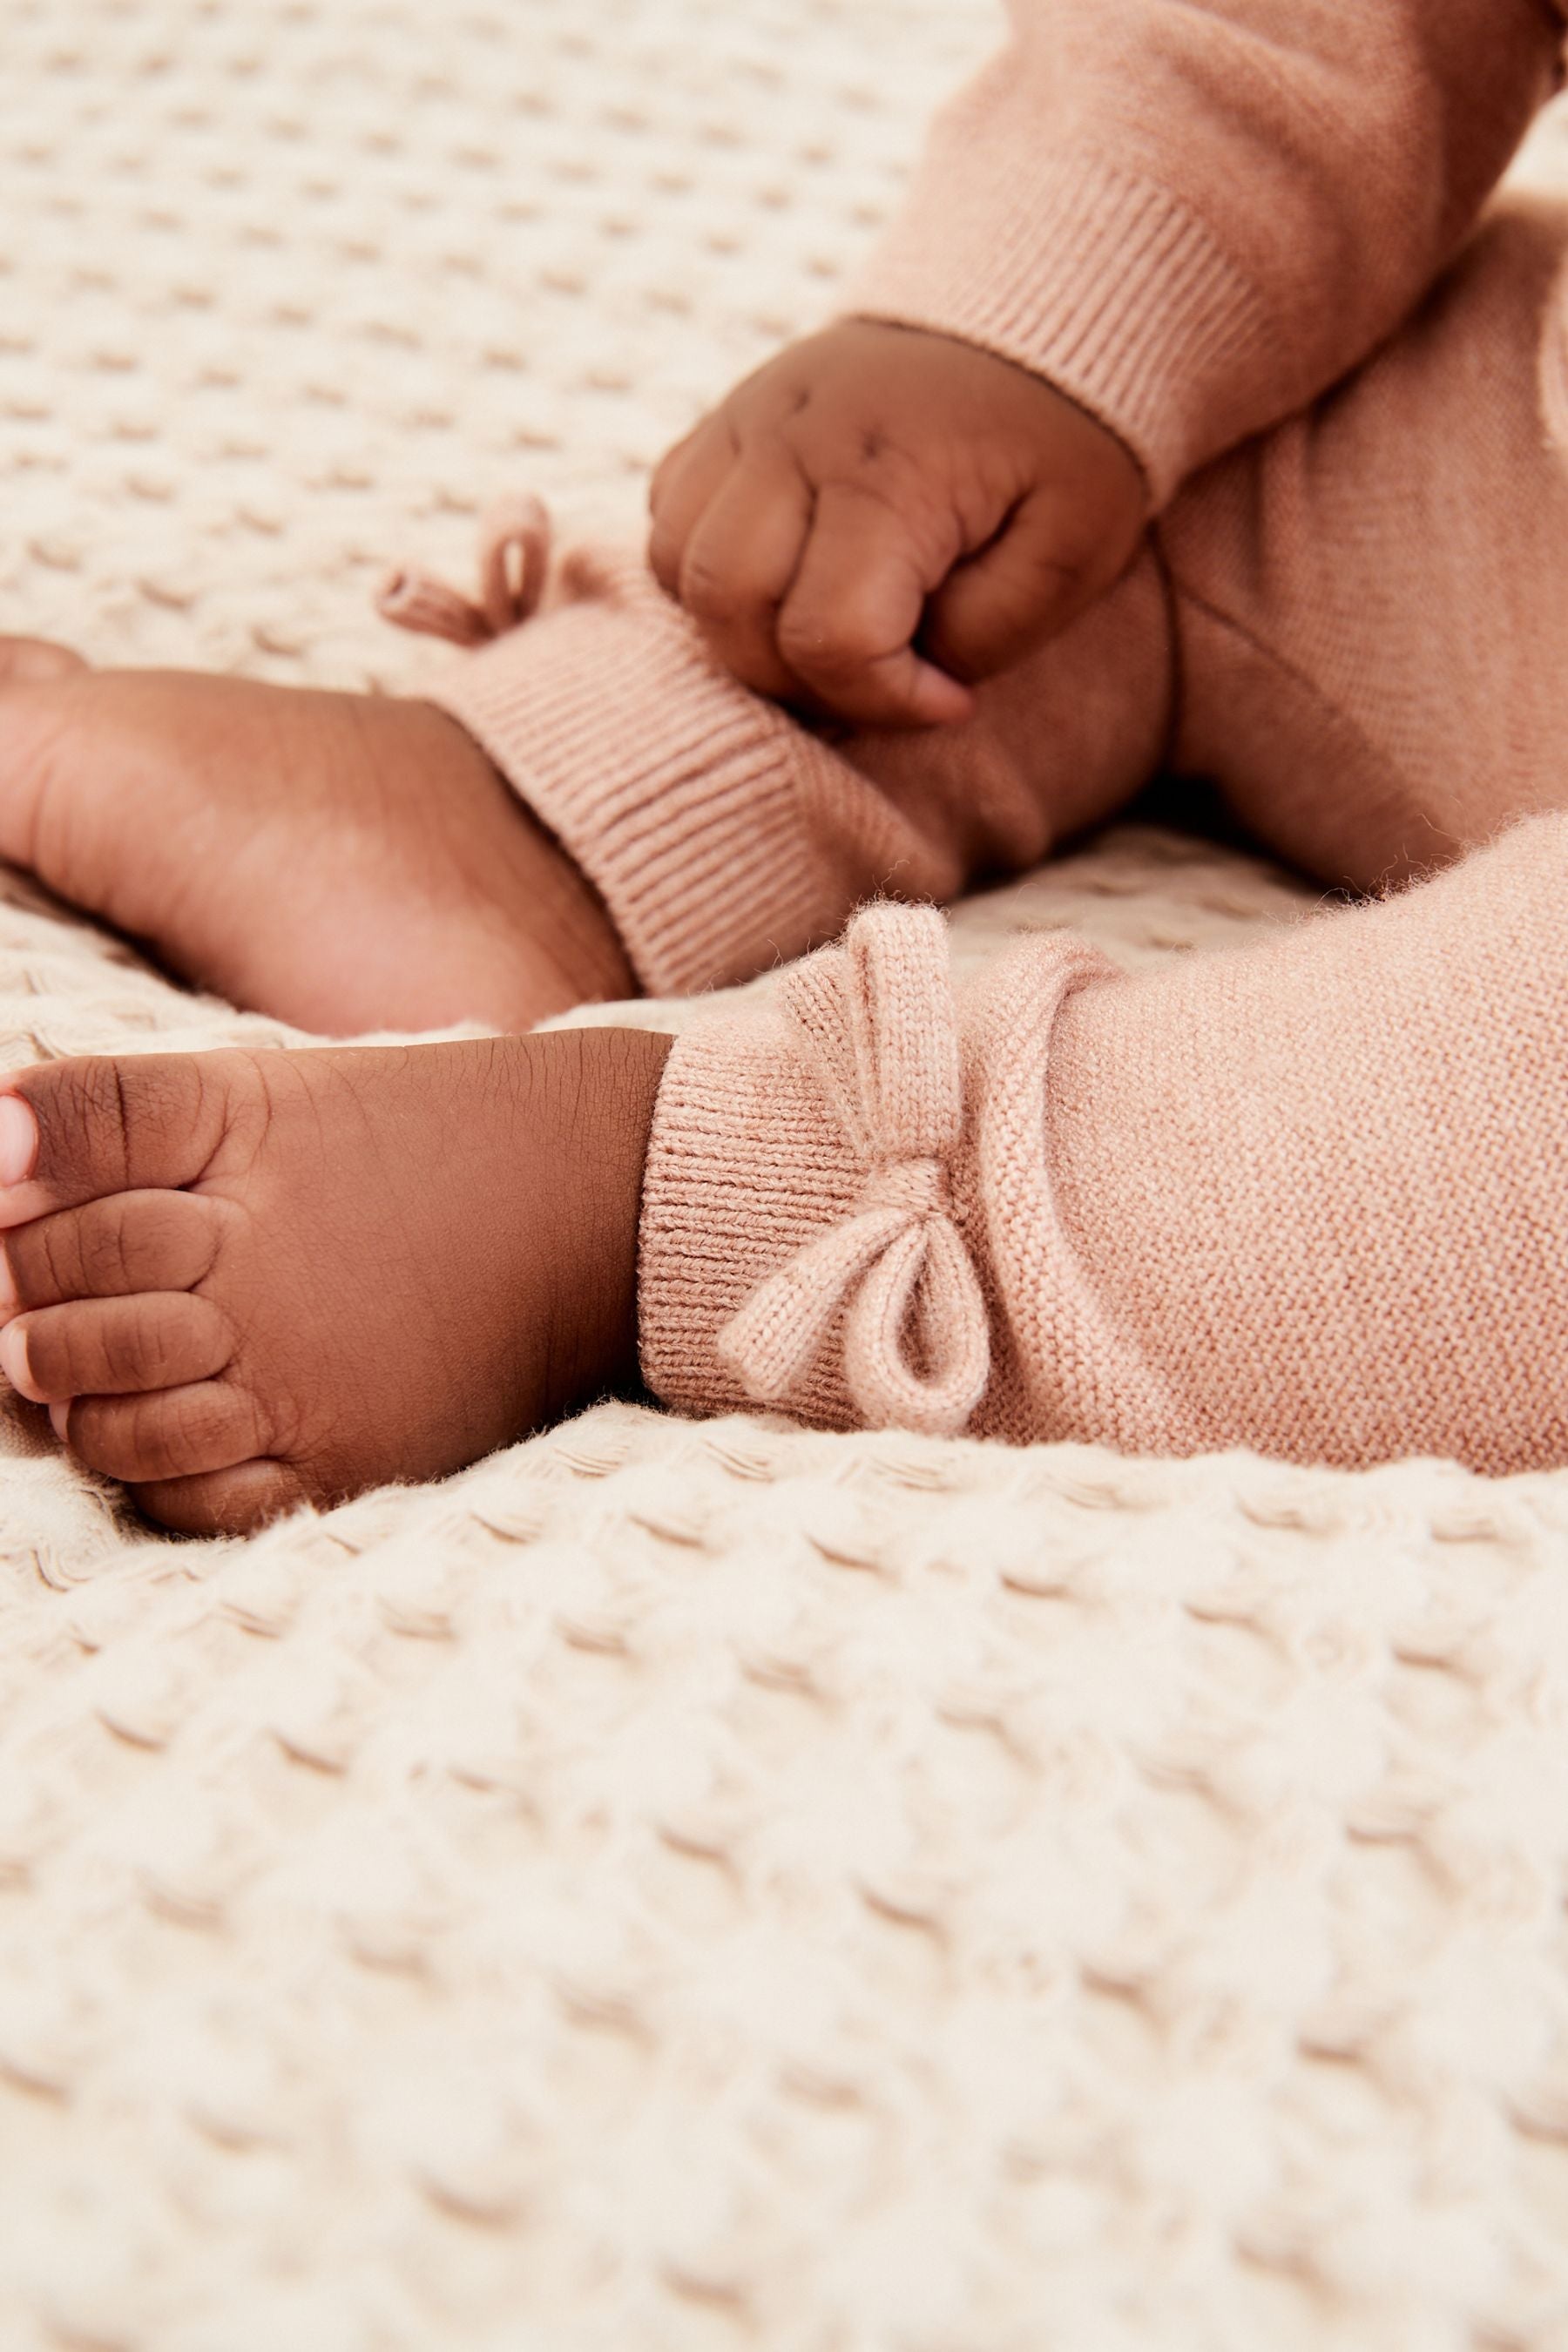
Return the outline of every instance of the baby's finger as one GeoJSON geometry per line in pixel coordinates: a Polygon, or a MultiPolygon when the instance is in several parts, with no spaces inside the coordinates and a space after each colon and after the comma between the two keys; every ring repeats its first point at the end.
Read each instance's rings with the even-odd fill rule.
{"type": "Polygon", "coordinates": [[[679,597],[681,567],[687,541],[697,521],[719,488],[736,457],[735,444],[728,426],[711,415],[666,455],[656,472],[648,492],[652,520],[647,549],[647,562],[661,587],[672,597],[679,597]]]}
{"type": "Polygon", "coordinates": [[[794,580],[812,523],[813,492],[786,450],[777,445],[765,455],[747,454],[735,461],[687,538],[677,591],[683,605],[698,620],[713,649],[737,677],[759,692],[783,698],[799,690],[776,647],[778,611],[794,580]]]}
{"type": "Polygon", "coordinates": [[[830,484],[818,493],[811,531],[794,582],[779,612],[775,643],[786,667],[835,715],[865,725],[915,726],[947,723],[966,718],[973,705],[966,689],[913,650],[930,585],[942,577],[948,561],[918,548],[908,520],[885,500],[847,484],[830,484]]]}
{"type": "Polygon", "coordinates": [[[976,681],[1005,670],[1067,626],[1112,578],[1121,550],[1088,549],[1069,531],[1058,493],[1042,491],[1024,499],[1002,531],[974,556],[957,565],[930,600],[921,642],[931,659],[959,677],[976,681]]]}

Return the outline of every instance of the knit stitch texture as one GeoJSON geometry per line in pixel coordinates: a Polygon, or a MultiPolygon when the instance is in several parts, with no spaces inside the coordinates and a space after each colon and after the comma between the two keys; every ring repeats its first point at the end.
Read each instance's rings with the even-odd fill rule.
{"type": "MultiPolygon", "coordinates": [[[[384,1493],[240,1544],[153,1539],[15,1403],[0,1422],[0,2343],[10,2352],[1560,2352],[1568,2339],[1568,1476],[1487,1482],[1433,1462],[1347,1476],[1227,1454],[1161,1464],[1085,1448],[809,1432],[763,1413],[694,1423],[607,1407],[434,1489],[384,1493]]],[[[440,666],[371,613],[383,568],[405,559],[466,580],[476,509],[512,488],[628,522],[647,462],[737,373],[832,307],[936,103],[993,37],[963,0],[476,5],[442,16],[382,0],[219,0],[175,16],[154,0],[9,0],[0,121],[5,247],[0,331],[0,619],[69,636],[100,659],[225,664],[289,682],[421,684],[440,666]]],[[[1315,895],[1259,863],[1132,826],[956,916],[958,969],[1065,932],[1147,972],[1300,917],[1315,895]]],[[[0,907],[0,1011],[8,1057],[283,1036],[180,992],[17,882],[0,907]]],[[[647,1003],[595,1018],[685,1020],[647,1003]]]]}

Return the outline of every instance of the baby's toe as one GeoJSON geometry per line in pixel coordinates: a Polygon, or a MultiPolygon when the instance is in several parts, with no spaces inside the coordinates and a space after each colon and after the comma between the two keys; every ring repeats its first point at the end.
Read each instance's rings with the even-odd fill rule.
{"type": "Polygon", "coordinates": [[[214,1379],[135,1396],[82,1395],[50,1411],[57,1430],[81,1462],[104,1475],[137,1486],[231,1470],[258,1457],[270,1458],[276,1441],[254,1398],[235,1381],[214,1379]]]}
{"type": "Polygon", "coordinates": [[[140,1509],[150,1518],[175,1531],[194,1535],[245,1535],[313,1500],[299,1475],[286,1464],[269,1460],[253,1460],[220,1472],[170,1480],[141,1483],[131,1489],[140,1509]]]}
{"type": "Polygon", "coordinates": [[[161,1055],[80,1058],[26,1070],[9,1077],[0,1097],[0,1227],[9,1228],[54,1212],[130,1190],[184,1186],[198,1180],[228,1130],[231,1113],[229,1078],[236,1055],[161,1055]]]}
{"type": "Polygon", "coordinates": [[[222,1204],[211,1197],[179,1192],[149,1191],[110,1194],[81,1208],[45,1216],[0,1234],[0,1324],[19,1313],[76,1300],[191,1290],[211,1272],[217,1256],[223,1228],[222,1204]]]}
{"type": "Polygon", "coordinates": [[[87,665],[79,654],[52,641],[26,637],[0,635],[0,686],[46,684],[85,668],[87,665]]]}
{"type": "Polygon", "coordinates": [[[0,1331],[0,1369],[22,1394],[38,1402],[64,1402],[75,1397],[118,1395],[176,1388],[208,1380],[226,1368],[234,1353],[234,1335],[227,1318],[211,1300],[177,1291],[159,1291],[129,1297],[89,1298],[21,1314],[0,1331]]]}

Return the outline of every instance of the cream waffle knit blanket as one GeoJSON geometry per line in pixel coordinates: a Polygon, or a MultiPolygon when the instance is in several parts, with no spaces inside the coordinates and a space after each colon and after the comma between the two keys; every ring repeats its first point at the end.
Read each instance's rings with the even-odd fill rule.
{"type": "MultiPolygon", "coordinates": [[[[600,1410],[437,1488],[385,1493],[242,1544],[152,1540],[14,1404],[0,1433],[0,2343],[13,2352],[1560,2352],[1568,2328],[1568,1475],[1489,1486],[1441,1464],[1314,1476],[1238,1455],[1173,1465],[600,1410]]],[[[375,575],[405,556],[466,576],[473,512],[500,488],[533,487],[580,520],[630,519],[647,463],[737,372],[818,316],[894,193],[929,108],[993,34],[963,0],[4,0],[0,153],[0,625],[66,635],[99,659],[218,664],[286,680],[416,685],[422,656],[369,617],[375,575]]],[[[966,958],[1023,926],[1074,926],[1129,960],[1184,950],[1294,913],[1304,894],[1260,866],[1148,829],[1132,828],[958,917],[966,958]]],[[[9,1056],[283,1034],[177,992],[18,883],[0,904],[0,1027],[9,1056]]]]}

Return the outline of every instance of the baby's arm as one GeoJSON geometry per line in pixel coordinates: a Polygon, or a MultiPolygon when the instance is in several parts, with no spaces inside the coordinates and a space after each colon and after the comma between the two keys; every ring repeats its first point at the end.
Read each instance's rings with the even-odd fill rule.
{"type": "Polygon", "coordinates": [[[653,568],[703,626],[713,650],[752,686],[869,723],[948,720],[969,708],[960,681],[989,676],[1065,625],[1121,572],[1143,521],[1202,464],[1300,408],[1363,358],[1405,316],[1464,236],[1552,83],[1563,27],[1542,0],[1013,0],[1014,39],[940,117],[908,204],[855,291],[856,319],[791,348],[742,385],[667,458],[654,484],[653,568]]]}
{"type": "MultiPolygon", "coordinates": [[[[1302,0],[1264,37],[1262,0],[1096,0],[1058,12],[1054,69],[1042,1],[1021,23],[1016,51],[948,110],[906,215],[861,293],[915,317],[921,282],[938,333],[885,331],[899,352],[942,354],[945,404],[992,416],[994,382],[1018,446],[1037,431],[1062,464],[1065,491],[1034,502],[1048,517],[1073,512],[1072,488],[1092,479],[1091,510],[1113,507],[1117,441],[1042,380],[1052,373],[1086,409],[1100,404],[1163,496],[1184,471],[1342,367],[1392,324],[1458,238],[1552,79],[1556,21],[1537,0],[1449,0],[1441,11],[1386,1],[1302,0]],[[963,140],[988,154],[993,124],[1017,167],[999,178],[988,162],[960,207],[963,140]],[[1053,144],[1035,155],[1027,131],[1042,104],[1060,117],[1053,144]],[[1148,37],[1140,72],[1129,62],[1133,32],[1148,37]],[[1256,171],[1257,200],[1237,197],[1256,171]],[[1137,204],[1148,234],[1130,236],[1137,204]]],[[[1169,750],[1174,658],[1154,560],[1148,551],[1063,634],[1020,659],[1018,634],[1004,638],[1008,668],[980,685],[969,719],[939,731],[806,730],[738,681],[731,656],[636,563],[579,549],[554,569],[547,612],[455,669],[437,690],[595,885],[643,987],[663,994],[739,979],[837,933],[857,903],[878,891],[947,899],[979,874],[1023,867],[1131,795],[1169,750]]],[[[1063,589],[1036,541],[1022,575],[1063,589]]],[[[849,382],[836,376],[834,436],[844,441],[849,382]]],[[[1107,525],[1100,553],[1120,563],[1124,546],[1107,525]]],[[[1018,625],[1025,642],[1043,609],[1026,601],[1018,625]]],[[[1079,584],[1094,575],[1079,540],[1079,584]]]]}
{"type": "Polygon", "coordinates": [[[853,294],[857,310],[965,337],[1045,376],[1112,426],[1141,459],[1157,507],[1199,466],[1310,403],[1400,323],[1462,240],[1557,77],[1564,24],[1550,0],[1011,0],[1013,40],[940,115],[909,199],[853,294]]]}

